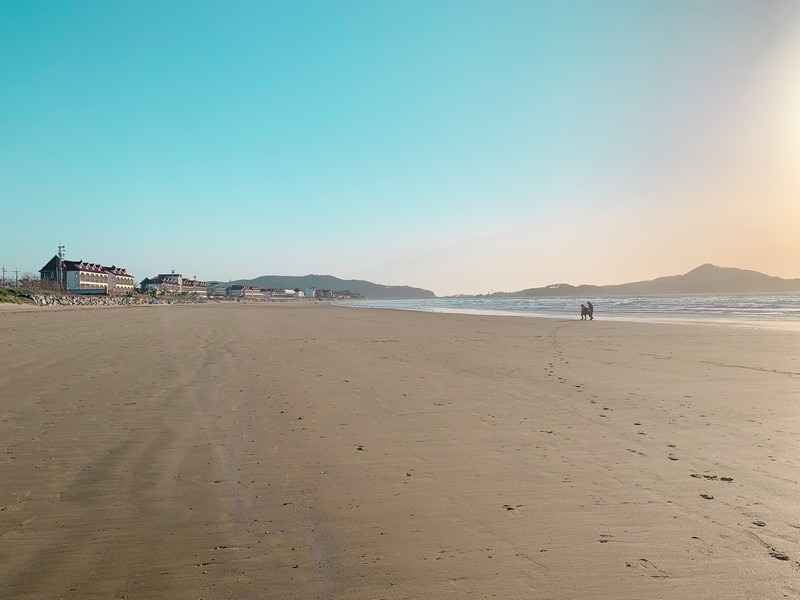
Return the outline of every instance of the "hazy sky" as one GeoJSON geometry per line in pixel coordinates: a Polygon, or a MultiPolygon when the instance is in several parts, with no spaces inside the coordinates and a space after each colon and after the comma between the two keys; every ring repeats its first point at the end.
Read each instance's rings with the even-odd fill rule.
{"type": "Polygon", "coordinates": [[[558,282],[608,284],[682,273],[707,262],[788,277],[800,277],[800,1],[574,1],[290,1],[0,1],[0,262],[9,268],[36,272],[64,243],[69,257],[125,266],[139,279],[172,269],[205,280],[314,273],[429,288],[440,294],[509,291],[558,282]]]}

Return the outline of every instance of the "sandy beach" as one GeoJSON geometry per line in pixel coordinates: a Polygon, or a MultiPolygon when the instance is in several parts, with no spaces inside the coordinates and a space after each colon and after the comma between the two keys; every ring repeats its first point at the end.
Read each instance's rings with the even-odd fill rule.
{"type": "Polygon", "coordinates": [[[717,327],[418,313],[356,309],[309,303],[278,305],[197,305],[0,311],[0,599],[419,599],[423,598],[576,599],[800,598],[800,332],[717,327]]]}

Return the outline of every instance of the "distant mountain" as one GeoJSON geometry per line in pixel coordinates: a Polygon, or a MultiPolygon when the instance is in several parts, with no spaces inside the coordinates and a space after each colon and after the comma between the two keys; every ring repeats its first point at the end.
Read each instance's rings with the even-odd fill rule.
{"type": "Polygon", "coordinates": [[[321,290],[329,290],[338,292],[351,291],[369,299],[417,299],[434,298],[435,294],[431,291],[407,286],[388,286],[361,280],[344,280],[328,275],[282,276],[275,276],[265,275],[254,279],[233,281],[232,284],[238,284],[270,289],[293,289],[298,288],[302,290],[312,287],[321,290]]]}
{"type": "Polygon", "coordinates": [[[500,292],[491,294],[492,297],[526,297],[571,296],[588,297],[623,295],[656,295],[679,294],[728,293],[760,293],[800,291],[800,279],[784,279],[763,274],[755,271],[721,267],[709,264],[705,264],[685,274],[658,278],[653,280],[606,286],[557,284],[539,288],[532,288],[510,293],[500,292]]]}

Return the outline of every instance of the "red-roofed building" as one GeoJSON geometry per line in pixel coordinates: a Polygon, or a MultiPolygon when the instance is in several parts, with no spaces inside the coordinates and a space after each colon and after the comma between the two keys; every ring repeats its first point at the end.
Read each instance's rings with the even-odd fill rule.
{"type": "Polygon", "coordinates": [[[131,293],[134,288],[134,278],[124,268],[114,266],[108,267],[95,263],[62,259],[56,254],[39,272],[42,281],[55,282],[59,289],[78,294],[124,294],[131,293]]]}
{"type": "Polygon", "coordinates": [[[168,274],[160,274],[153,278],[146,278],[140,283],[142,291],[158,294],[173,295],[179,294],[198,295],[207,295],[208,287],[207,282],[186,278],[177,273],[170,273],[168,274]]]}

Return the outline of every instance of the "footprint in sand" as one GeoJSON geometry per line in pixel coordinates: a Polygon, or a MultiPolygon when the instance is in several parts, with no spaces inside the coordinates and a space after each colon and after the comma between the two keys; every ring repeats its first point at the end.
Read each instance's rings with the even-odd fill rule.
{"type": "Polygon", "coordinates": [[[699,551],[703,554],[709,556],[713,556],[713,547],[708,545],[704,540],[697,536],[691,536],[691,539],[698,542],[699,551]]]}
{"type": "Polygon", "coordinates": [[[637,561],[626,563],[626,566],[638,569],[653,578],[663,579],[671,577],[666,571],[659,568],[653,563],[647,559],[642,558],[637,561]]]}
{"type": "Polygon", "coordinates": [[[734,479],[731,477],[725,476],[719,477],[715,475],[708,475],[696,473],[690,473],[690,477],[698,479],[703,479],[711,481],[716,481],[718,480],[724,482],[732,482],[734,479]]]}
{"type": "Polygon", "coordinates": [[[770,556],[778,560],[785,561],[789,561],[790,557],[786,554],[782,552],[777,550],[775,547],[770,545],[766,542],[759,536],[753,532],[745,530],[744,533],[759,543],[765,548],[767,549],[770,556]]]}

